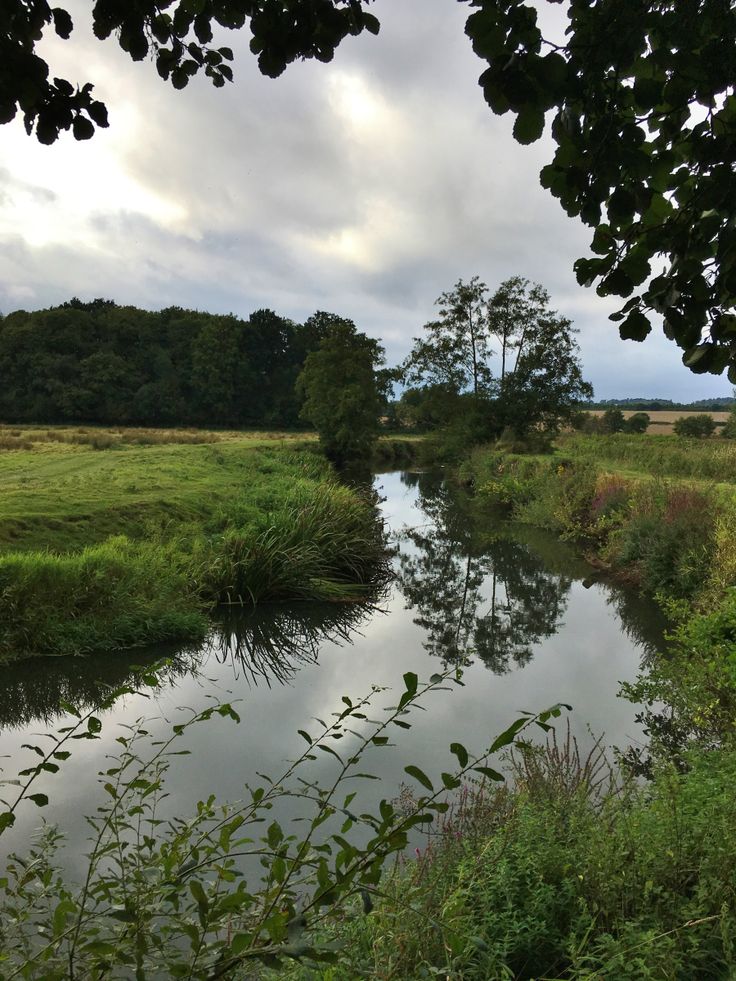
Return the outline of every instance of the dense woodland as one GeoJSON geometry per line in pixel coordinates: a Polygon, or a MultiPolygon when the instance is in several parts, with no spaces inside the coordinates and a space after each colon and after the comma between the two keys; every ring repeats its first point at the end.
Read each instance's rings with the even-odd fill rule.
{"type": "Polygon", "coordinates": [[[0,319],[0,418],[7,422],[80,422],[114,424],[242,426],[296,426],[299,422],[300,400],[294,385],[309,352],[315,350],[330,327],[342,319],[320,311],[300,325],[269,310],[254,311],[247,320],[172,307],[155,313],[101,299],[87,303],[74,299],[58,307],[32,312],[19,310],[0,319]]]}

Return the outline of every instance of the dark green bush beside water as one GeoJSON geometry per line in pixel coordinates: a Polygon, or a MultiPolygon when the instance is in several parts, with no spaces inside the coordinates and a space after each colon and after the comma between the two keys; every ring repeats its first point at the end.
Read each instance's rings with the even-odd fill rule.
{"type": "Polygon", "coordinates": [[[736,776],[736,753],[690,755],[687,775],[663,764],[650,787],[629,784],[615,791],[596,792],[590,773],[573,766],[569,773],[551,755],[526,771],[520,766],[516,792],[470,792],[455,819],[445,823],[444,834],[415,860],[399,867],[383,886],[385,897],[369,917],[358,915],[340,928],[347,945],[346,961],[340,968],[317,971],[295,970],[292,977],[334,980],[360,977],[402,979],[441,977],[457,979],[554,979],[640,981],[647,979],[724,979],[733,975],[736,925],[736,800],[731,790],[736,776]]]}

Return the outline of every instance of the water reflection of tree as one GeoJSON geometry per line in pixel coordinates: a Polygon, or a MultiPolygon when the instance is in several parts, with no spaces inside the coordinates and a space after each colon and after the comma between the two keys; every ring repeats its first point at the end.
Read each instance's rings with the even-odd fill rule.
{"type": "Polygon", "coordinates": [[[154,651],[140,650],[102,654],[86,657],[39,658],[3,666],[3,676],[0,688],[0,730],[35,723],[51,725],[66,712],[65,704],[70,704],[82,711],[98,708],[114,689],[125,685],[136,686],[142,668],[150,667],[163,658],[170,658],[160,672],[162,681],[171,683],[177,678],[196,670],[199,659],[196,650],[177,648],[171,646],[158,648],[154,651]]]}
{"type": "Polygon", "coordinates": [[[472,653],[497,674],[508,672],[513,665],[523,666],[533,657],[535,645],[559,630],[572,579],[550,571],[531,547],[510,537],[481,535],[478,522],[460,493],[432,475],[409,475],[404,481],[418,486],[420,508],[426,516],[427,523],[404,531],[400,536],[400,585],[410,608],[418,611],[414,621],[426,631],[425,646],[429,653],[452,663],[472,653]]]}
{"type": "Polygon", "coordinates": [[[50,726],[66,712],[65,703],[83,711],[99,707],[112,690],[124,685],[136,686],[141,671],[166,657],[160,676],[163,684],[172,684],[180,677],[198,673],[205,655],[210,652],[221,662],[231,661],[238,673],[242,673],[250,684],[288,683],[303,664],[316,662],[321,643],[343,643],[377,608],[370,604],[336,604],[280,606],[274,604],[227,615],[215,624],[205,648],[184,648],[168,645],[150,649],[82,657],[36,659],[4,666],[0,695],[0,730],[37,723],[50,726]]]}
{"type": "Polygon", "coordinates": [[[250,610],[234,611],[219,619],[210,644],[211,653],[222,663],[230,662],[236,671],[241,673],[250,684],[285,684],[290,682],[302,665],[317,663],[320,649],[325,642],[340,644],[349,642],[352,636],[377,610],[373,603],[291,605],[265,604],[250,610]]]}

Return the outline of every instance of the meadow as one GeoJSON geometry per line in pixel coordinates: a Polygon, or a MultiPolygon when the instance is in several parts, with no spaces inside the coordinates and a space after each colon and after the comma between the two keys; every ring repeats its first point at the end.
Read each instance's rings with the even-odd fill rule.
{"type": "Polygon", "coordinates": [[[194,640],[207,632],[207,611],[219,603],[249,604],[265,599],[348,599],[365,594],[382,574],[385,547],[371,497],[340,484],[308,434],[182,432],[153,430],[5,429],[1,437],[29,445],[0,452],[0,657],[7,660],[29,655],[75,653],[135,646],[161,640],[194,640]]]}
{"type": "Polygon", "coordinates": [[[617,433],[609,435],[564,435],[557,440],[556,451],[558,455],[583,459],[612,471],[661,477],[682,478],[727,484],[736,482],[736,441],[712,437],[708,439],[688,439],[655,434],[633,435],[617,433]]]}

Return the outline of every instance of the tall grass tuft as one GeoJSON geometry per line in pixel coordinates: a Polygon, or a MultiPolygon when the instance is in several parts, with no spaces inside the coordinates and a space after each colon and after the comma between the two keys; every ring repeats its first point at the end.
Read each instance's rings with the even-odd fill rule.
{"type": "Polygon", "coordinates": [[[265,599],[336,600],[361,598],[385,573],[385,543],[372,506],[352,490],[334,483],[324,482],[315,487],[298,486],[273,510],[251,513],[251,520],[247,527],[231,525],[214,544],[209,545],[200,583],[204,594],[221,603],[255,603],[265,599]]]}
{"type": "Polygon", "coordinates": [[[160,544],[132,542],[122,536],[118,536],[73,554],[29,553],[0,556],[0,659],[11,659],[18,655],[77,654],[96,650],[132,647],[165,639],[192,639],[205,635],[207,622],[189,587],[187,570],[177,552],[160,544]]]}

